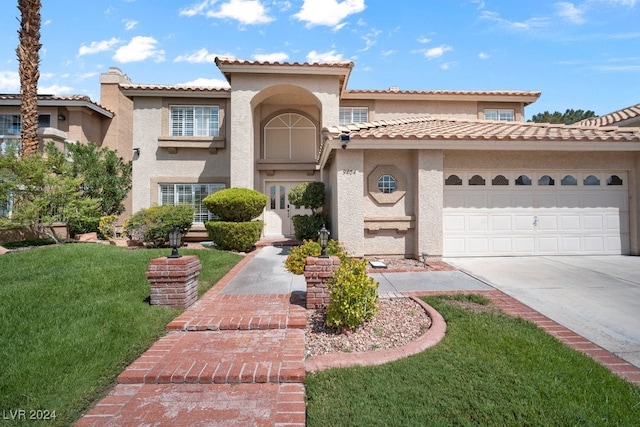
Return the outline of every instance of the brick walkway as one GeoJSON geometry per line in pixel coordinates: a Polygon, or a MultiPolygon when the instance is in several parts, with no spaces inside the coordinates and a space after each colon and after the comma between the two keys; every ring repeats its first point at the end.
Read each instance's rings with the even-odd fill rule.
{"type": "Polygon", "coordinates": [[[304,328],[306,324],[306,313],[300,301],[289,295],[220,295],[221,291],[233,277],[253,256],[254,252],[239,263],[200,300],[167,326],[168,333],[121,373],[114,389],[82,418],[78,421],[77,426],[137,426],[141,425],[166,426],[305,426],[304,355],[304,328]]]}
{"type": "MultiPolygon", "coordinates": [[[[83,417],[76,426],[232,426],[305,426],[305,380],[304,330],[306,319],[303,296],[279,295],[222,295],[221,291],[241,268],[255,255],[255,251],[239,263],[200,300],[167,326],[168,333],[121,373],[113,390],[83,417]]],[[[623,378],[640,386],[640,370],[503,293],[499,291],[473,291],[485,295],[506,313],[531,321],[572,348],[587,354],[623,378]]],[[[398,348],[387,360],[394,360],[408,355],[406,348],[398,348]]],[[[443,292],[410,292],[404,296],[418,296],[438,294],[443,292]]],[[[367,358],[375,362],[376,356],[373,352],[367,358]]],[[[336,367],[345,363],[337,357],[336,367]]]]}

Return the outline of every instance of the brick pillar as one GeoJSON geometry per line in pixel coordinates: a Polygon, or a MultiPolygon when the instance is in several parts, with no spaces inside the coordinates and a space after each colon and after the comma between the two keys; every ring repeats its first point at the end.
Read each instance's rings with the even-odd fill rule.
{"type": "Polygon", "coordinates": [[[326,280],[333,277],[333,272],[338,268],[341,262],[338,256],[332,256],[327,258],[311,257],[307,257],[304,273],[307,288],[306,303],[306,309],[312,309],[323,308],[327,306],[331,300],[329,293],[326,287],[326,280]]]}
{"type": "Polygon", "coordinates": [[[198,282],[197,278],[201,269],[201,264],[196,256],[191,255],[178,258],[172,258],[164,257],[151,260],[146,273],[146,276],[151,286],[150,304],[166,306],[174,308],[187,308],[197,300],[198,296],[198,282]]]}

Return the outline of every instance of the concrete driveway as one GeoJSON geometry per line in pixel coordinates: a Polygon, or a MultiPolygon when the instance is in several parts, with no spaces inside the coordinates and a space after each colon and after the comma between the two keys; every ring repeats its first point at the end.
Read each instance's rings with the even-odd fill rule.
{"type": "Polygon", "coordinates": [[[555,256],[547,257],[446,258],[446,262],[524,303],[551,319],[595,343],[634,365],[640,368],[640,257],[622,256],[555,256]]]}

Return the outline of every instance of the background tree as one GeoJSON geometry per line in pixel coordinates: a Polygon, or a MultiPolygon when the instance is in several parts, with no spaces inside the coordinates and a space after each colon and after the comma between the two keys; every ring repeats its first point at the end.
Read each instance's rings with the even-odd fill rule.
{"type": "Polygon", "coordinates": [[[562,124],[569,125],[589,118],[596,117],[595,112],[590,110],[585,111],[580,109],[579,110],[567,109],[564,114],[558,111],[551,113],[547,111],[535,115],[527,122],[543,123],[562,124]]]}
{"type": "Polygon", "coordinates": [[[107,148],[99,148],[95,143],[79,144],[68,144],[68,150],[71,157],[70,171],[73,177],[84,177],[81,187],[86,197],[100,199],[100,212],[102,216],[115,215],[121,214],[125,208],[123,202],[132,187],[131,177],[132,173],[132,167],[131,162],[124,162],[123,158],[119,157],[116,152],[107,148]]]}
{"type": "Polygon", "coordinates": [[[30,155],[36,152],[38,147],[37,135],[38,123],[37,88],[39,77],[39,51],[41,47],[40,40],[41,14],[40,16],[41,0],[18,0],[18,8],[21,13],[19,36],[19,45],[16,51],[19,63],[20,90],[21,96],[21,123],[22,155],[30,155]]]}

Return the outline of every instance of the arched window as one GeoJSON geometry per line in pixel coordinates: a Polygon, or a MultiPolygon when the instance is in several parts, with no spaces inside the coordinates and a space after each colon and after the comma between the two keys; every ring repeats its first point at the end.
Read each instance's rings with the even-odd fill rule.
{"type": "Polygon", "coordinates": [[[611,175],[607,180],[607,185],[610,185],[619,186],[623,185],[623,181],[620,177],[616,175],[611,175]]]}
{"type": "Polygon", "coordinates": [[[456,175],[451,175],[445,179],[445,185],[457,186],[461,186],[462,184],[462,179],[456,175]]]}
{"type": "Polygon", "coordinates": [[[528,186],[532,185],[532,181],[531,180],[528,176],[524,175],[520,175],[515,181],[516,186],[517,185],[521,185],[528,186]]]}
{"type": "Polygon", "coordinates": [[[507,186],[509,185],[509,181],[505,176],[501,175],[497,175],[497,176],[493,178],[492,183],[493,186],[507,186]]]}
{"type": "Polygon", "coordinates": [[[599,186],[600,184],[600,179],[597,177],[593,175],[589,175],[583,180],[583,184],[586,186],[599,186]]]}
{"type": "Polygon", "coordinates": [[[382,175],[378,180],[378,190],[382,193],[389,194],[395,191],[397,187],[397,183],[394,177],[390,175],[382,175]]]}
{"type": "Polygon", "coordinates": [[[484,186],[485,184],[485,180],[482,176],[478,175],[474,175],[473,177],[469,179],[469,185],[477,185],[484,186]]]}
{"type": "Polygon", "coordinates": [[[538,185],[541,186],[551,186],[555,185],[555,180],[551,177],[549,175],[545,175],[541,177],[540,177],[538,181],[538,185]]]}
{"type": "Polygon", "coordinates": [[[266,125],[264,129],[264,155],[265,159],[273,159],[303,161],[314,161],[318,152],[316,133],[317,135],[316,127],[309,119],[299,114],[293,113],[286,113],[277,116],[270,120],[266,125]]]}
{"type": "Polygon", "coordinates": [[[562,186],[577,186],[577,180],[574,176],[570,175],[566,175],[566,176],[562,178],[561,183],[562,186]]]}

